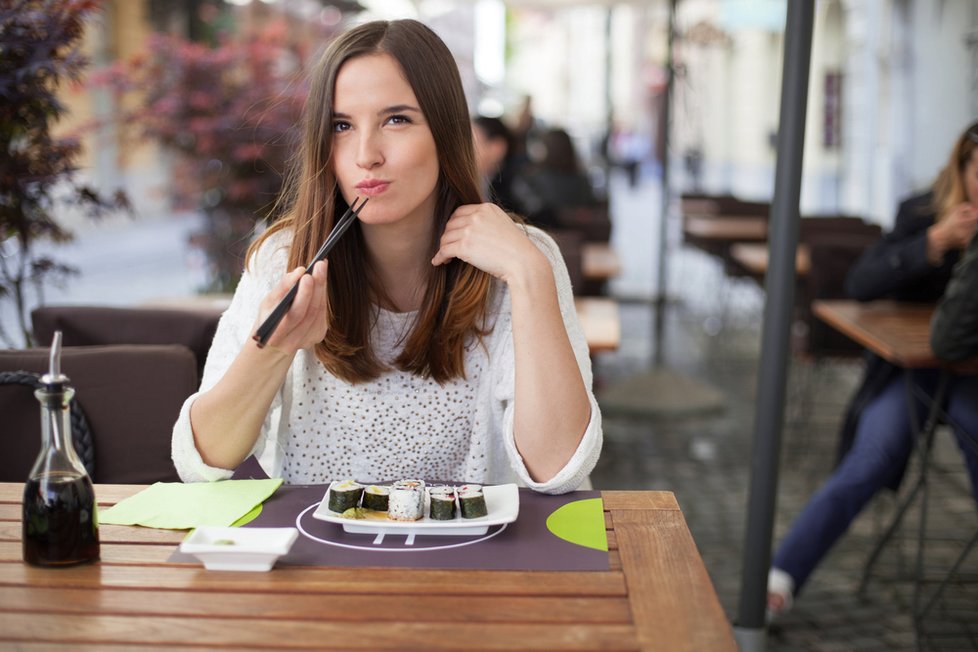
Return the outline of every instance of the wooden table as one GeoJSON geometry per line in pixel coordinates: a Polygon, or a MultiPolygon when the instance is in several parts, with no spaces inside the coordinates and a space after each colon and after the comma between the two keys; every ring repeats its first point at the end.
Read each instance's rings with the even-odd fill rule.
{"type": "MultiPolygon", "coordinates": [[[[267,573],[206,572],[201,565],[166,562],[185,532],[108,525],[100,527],[101,563],[61,569],[34,568],[21,562],[20,484],[0,483],[0,648],[98,650],[117,645],[204,650],[256,648],[358,649],[385,650],[421,649],[574,650],[592,649],[736,652],[731,630],[673,493],[653,491],[603,491],[611,570],[604,572],[540,572],[307,567],[277,567],[267,573]]],[[[95,490],[100,506],[109,506],[143,487],[126,485],[98,485],[95,490]]]]}
{"type": "MultiPolygon", "coordinates": [[[[732,245],[730,249],[730,256],[736,263],[740,265],[752,275],[762,277],[767,273],[769,261],[768,243],[739,242],[732,245]]],[[[803,243],[799,243],[796,250],[795,269],[798,278],[807,276],[811,268],[810,253],[808,247],[803,243]]]]}
{"type": "Polygon", "coordinates": [[[935,357],[929,343],[931,317],[935,308],[934,304],[915,304],[885,300],[864,303],[850,300],[817,300],[812,303],[813,313],[832,327],[893,364],[906,369],[936,368],[946,365],[935,357]]]}
{"type": "Polygon", "coordinates": [[[605,297],[575,297],[575,304],[579,320],[591,353],[597,353],[617,350],[620,345],[621,335],[620,315],[618,303],[613,299],[605,297]]]}
{"type": "Polygon", "coordinates": [[[685,235],[699,240],[723,242],[748,241],[766,241],[768,229],[767,219],[762,216],[727,216],[687,215],[683,221],[683,230],[685,235]]]}
{"type": "Polygon", "coordinates": [[[582,271],[585,279],[604,281],[616,277],[621,274],[621,263],[617,252],[607,243],[586,242],[582,246],[581,252],[582,256],[582,271]]]}

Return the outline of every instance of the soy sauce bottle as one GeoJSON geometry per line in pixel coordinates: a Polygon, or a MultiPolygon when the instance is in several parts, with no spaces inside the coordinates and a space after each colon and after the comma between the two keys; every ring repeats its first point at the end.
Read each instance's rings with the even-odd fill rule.
{"type": "Polygon", "coordinates": [[[25,486],[23,504],[23,556],[25,562],[40,566],[65,566],[99,560],[100,552],[95,497],[92,482],[74,449],[70,426],[69,403],[75,391],[67,385],[69,379],[60,373],[61,332],[57,331],[51,349],[49,373],[41,377],[42,387],[34,392],[41,405],[42,447],[25,486]]]}

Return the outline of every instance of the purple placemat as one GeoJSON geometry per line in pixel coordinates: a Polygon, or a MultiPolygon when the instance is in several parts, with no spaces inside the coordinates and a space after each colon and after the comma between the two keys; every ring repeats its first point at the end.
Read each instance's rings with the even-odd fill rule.
{"type": "MultiPolygon", "coordinates": [[[[557,496],[544,495],[525,489],[519,489],[520,505],[519,516],[515,522],[500,526],[491,526],[486,534],[474,536],[446,536],[416,535],[410,546],[405,535],[386,534],[378,545],[374,534],[347,534],[341,526],[316,519],[312,515],[326,494],[327,485],[283,485],[264,504],[260,515],[243,527],[297,527],[301,533],[287,556],[279,558],[278,565],[296,565],[372,567],[445,568],[556,571],[605,571],[609,569],[608,552],[570,542],[553,534],[546,526],[547,518],[556,510],[575,501],[600,498],[599,491],[579,491],[557,496]]],[[[264,477],[263,472],[240,468],[235,478],[264,477]]],[[[168,560],[175,562],[195,562],[195,558],[176,551],[168,560]]],[[[589,523],[594,527],[604,528],[603,514],[599,523],[589,523]]]]}

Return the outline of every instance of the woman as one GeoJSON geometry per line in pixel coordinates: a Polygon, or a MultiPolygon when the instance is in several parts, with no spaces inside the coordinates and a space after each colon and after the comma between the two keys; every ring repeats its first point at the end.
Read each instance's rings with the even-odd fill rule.
{"type": "Polygon", "coordinates": [[[315,70],[305,114],[304,135],[287,211],[250,249],[248,267],[220,324],[205,368],[201,391],[187,399],[173,433],[173,460],[185,482],[221,479],[252,453],[268,472],[292,483],[319,483],[342,478],[376,481],[408,477],[486,483],[517,480],[538,491],[557,493],[576,489],[593,467],[601,447],[600,413],[589,388],[591,378],[587,348],[576,319],[566,271],[553,241],[534,229],[525,229],[495,205],[480,203],[469,118],[457,68],[445,45],[429,28],[410,20],[366,23],[342,35],[330,47],[315,70]],[[358,222],[309,276],[302,273],[336,219],[357,196],[369,198],[358,222]],[[296,280],[300,285],[295,301],[264,349],[257,347],[250,336],[296,280]]]}
{"type": "Polygon", "coordinates": [[[601,204],[595,195],[590,181],[581,166],[571,137],[564,129],[554,128],[545,132],[539,140],[541,155],[534,165],[529,166],[523,176],[513,180],[513,191],[527,210],[527,217],[531,222],[544,228],[565,228],[574,229],[579,227],[563,215],[567,210],[582,207],[600,209],[601,204]]]}
{"type": "MultiPolygon", "coordinates": [[[[840,462],[825,484],[815,493],[792,526],[774,556],[768,584],[768,612],[774,617],[790,608],[794,594],[801,589],[813,570],[866,504],[882,487],[897,488],[913,447],[913,431],[902,370],[875,356],[869,356],[864,381],[850,406],[844,427],[840,462]]],[[[940,298],[963,249],[974,237],[978,223],[978,122],[958,137],[948,160],[928,193],[910,199],[901,204],[893,230],[861,257],[847,276],[847,292],[861,301],[888,298],[904,301],[933,302],[940,298]]],[[[978,436],[978,375],[953,377],[944,410],[967,432],[954,431],[964,455],[973,490],[978,500],[978,455],[963,437],[978,436]]],[[[932,394],[937,383],[937,370],[914,371],[914,383],[932,394]]],[[[926,414],[924,404],[917,405],[916,415],[926,414]]]]}

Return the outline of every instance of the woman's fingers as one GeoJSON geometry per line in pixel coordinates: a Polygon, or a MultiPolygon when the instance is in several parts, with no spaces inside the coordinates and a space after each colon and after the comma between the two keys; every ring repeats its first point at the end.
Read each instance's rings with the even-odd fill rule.
{"type": "Polygon", "coordinates": [[[315,265],[311,274],[306,274],[304,268],[297,268],[286,274],[266,298],[263,304],[259,322],[261,324],[296,284],[297,291],[289,308],[283,317],[269,340],[269,344],[285,350],[296,350],[309,347],[319,341],[325,336],[326,322],[326,262],[320,261],[315,265]]]}
{"type": "Polygon", "coordinates": [[[439,250],[432,259],[433,266],[443,264],[454,258],[459,258],[499,278],[505,279],[514,269],[522,263],[521,258],[532,255],[536,251],[524,233],[501,208],[493,204],[464,205],[457,209],[449,220],[441,237],[439,250]]]}

